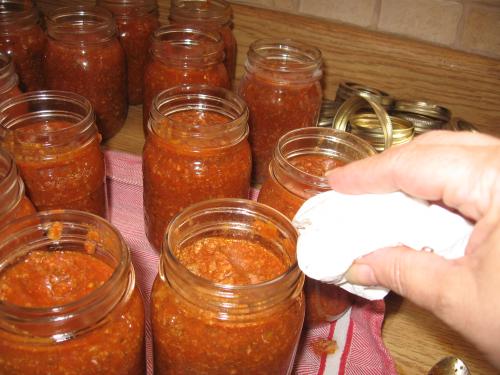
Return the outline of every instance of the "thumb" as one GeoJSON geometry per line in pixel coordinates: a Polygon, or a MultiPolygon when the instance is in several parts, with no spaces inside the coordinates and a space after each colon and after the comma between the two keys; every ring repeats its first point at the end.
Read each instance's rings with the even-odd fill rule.
{"type": "Polygon", "coordinates": [[[354,261],[352,265],[346,274],[346,279],[353,284],[368,285],[376,285],[386,287],[426,309],[433,311],[437,315],[442,317],[449,314],[450,310],[457,308],[460,304],[459,297],[468,279],[460,276],[464,273],[459,269],[463,267],[458,260],[447,260],[433,253],[415,250],[405,247],[392,247],[378,250],[354,261]]]}

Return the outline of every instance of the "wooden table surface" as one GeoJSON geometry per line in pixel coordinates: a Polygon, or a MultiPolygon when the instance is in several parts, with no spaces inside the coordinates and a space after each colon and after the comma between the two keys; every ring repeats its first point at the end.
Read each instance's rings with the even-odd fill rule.
{"type": "MultiPolygon", "coordinates": [[[[387,91],[397,97],[424,98],[446,105],[457,116],[463,117],[479,126],[485,132],[500,135],[500,61],[468,54],[409,40],[402,39],[349,26],[316,19],[233,4],[235,33],[238,42],[237,77],[241,77],[246,51],[253,40],[266,37],[290,37],[315,45],[321,49],[325,62],[325,73],[324,82],[325,96],[333,98],[339,81],[348,80],[368,84],[387,91]]],[[[462,358],[470,368],[474,375],[498,374],[472,346],[456,333],[427,312],[396,295],[386,297],[387,309],[383,332],[383,339],[395,361],[399,374],[426,374],[429,368],[442,357],[452,355],[462,358]]],[[[137,154],[141,154],[144,141],[141,122],[142,110],[140,106],[130,107],[127,122],[121,132],[107,143],[105,147],[137,154]]],[[[165,24],[168,14],[169,0],[160,0],[160,21],[165,24]]]]}

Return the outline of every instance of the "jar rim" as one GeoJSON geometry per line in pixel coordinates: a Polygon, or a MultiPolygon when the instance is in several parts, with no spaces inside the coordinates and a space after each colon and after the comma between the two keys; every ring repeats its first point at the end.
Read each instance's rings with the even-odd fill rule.
{"type": "Polygon", "coordinates": [[[128,17],[128,12],[132,9],[135,11],[140,11],[132,14],[137,15],[143,16],[152,13],[156,12],[158,10],[158,6],[155,0],[98,0],[97,5],[107,8],[112,13],[114,17],[120,19],[128,17]]]}
{"type": "Polygon", "coordinates": [[[209,1],[197,0],[171,0],[170,19],[177,22],[186,22],[193,21],[210,23],[211,22],[215,22],[222,25],[229,23],[232,17],[232,9],[230,4],[224,0],[213,0],[209,1]]]}
{"type": "Polygon", "coordinates": [[[311,73],[314,79],[319,79],[321,76],[322,56],[321,51],[317,48],[292,39],[260,39],[253,42],[250,46],[247,55],[247,66],[255,65],[262,69],[282,73],[311,73]]]}
{"type": "MultiPolygon", "coordinates": [[[[39,17],[36,7],[30,2],[23,0],[3,0],[0,6],[0,28],[8,28],[12,26],[20,27],[19,26],[27,27],[38,23],[39,17]]],[[[8,30],[1,30],[0,33],[8,33],[8,30]]]]}
{"type": "Polygon", "coordinates": [[[205,215],[216,212],[228,211],[234,214],[247,214],[251,212],[259,213],[261,217],[268,215],[274,215],[281,221],[287,223],[288,228],[294,235],[296,240],[298,235],[297,231],[288,218],[283,214],[277,210],[267,205],[249,199],[235,198],[216,198],[195,203],[189,206],[175,216],[168,225],[163,238],[161,252],[161,258],[170,260],[178,267],[185,269],[189,274],[189,278],[206,287],[221,289],[227,292],[244,291],[260,288],[264,289],[291,277],[297,277],[296,273],[300,273],[296,254],[287,254],[293,257],[286,270],[275,278],[254,284],[244,284],[242,285],[218,283],[197,275],[193,273],[177,259],[171,250],[175,247],[172,241],[172,232],[180,225],[194,217],[205,215]]]}
{"type": "Polygon", "coordinates": [[[0,52],[0,95],[12,89],[13,87],[18,85],[19,79],[15,69],[14,65],[10,56],[6,53],[0,52]]]}
{"type": "Polygon", "coordinates": [[[205,65],[209,65],[223,62],[224,54],[224,45],[221,34],[213,30],[208,30],[191,26],[173,25],[162,26],[155,30],[152,36],[151,53],[165,61],[173,62],[178,64],[195,63],[200,63],[205,65]],[[205,48],[201,49],[195,51],[193,48],[205,43],[205,48]],[[166,45],[176,49],[175,54],[165,48],[166,45]]]}
{"type": "Polygon", "coordinates": [[[4,142],[7,141],[24,143],[18,136],[17,129],[22,128],[21,124],[26,121],[41,120],[45,120],[53,116],[57,116],[73,120],[70,125],[61,129],[46,130],[43,134],[49,134],[61,139],[50,143],[47,140],[35,142],[30,138],[30,143],[41,143],[45,147],[55,147],[63,145],[69,142],[64,136],[70,134],[74,136],[79,135],[83,136],[86,140],[97,133],[97,128],[95,124],[95,114],[92,106],[89,100],[79,94],[72,92],[53,90],[46,90],[29,92],[10,98],[0,104],[0,141],[4,142]],[[18,113],[14,108],[28,104],[39,103],[47,103],[48,107],[51,103],[59,102],[72,105],[81,109],[84,114],[78,114],[74,112],[66,111],[56,108],[47,108],[45,107],[34,112],[32,111],[18,113]],[[9,114],[10,110],[14,114],[9,114]]]}
{"type": "Polygon", "coordinates": [[[15,163],[14,159],[10,153],[2,148],[0,148],[0,218],[5,214],[11,211],[21,200],[24,193],[24,184],[18,173],[17,167],[15,163]]]}
{"type": "Polygon", "coordinates": [[[281,136],[277,143],[273,153],[273,160],[269,166],[270,175],[276,178],[276,173],[273,173],[273,168],[276,167],[285,172],[287,176],[299,181],[304,182],[323,190],[329,189],[328,180],[326,176],[319,176],[306,172],[289,162],[290,158],[301,155],[307,155],[312,152],[315,154],[321,153],[328,156],[334,157],[341,157],[336,150],[328,148],[328,144],[338,144],[353,149],[357,149],[367,157],[377,154],[375,149],[365,140],[351,133],[336,129],[321,127],[306,127],[292,130],[281,136]],[[324,147],[320,148],[316,145],[312,147],[297,149],[292,148],[292,151],[285,152],[284,149],[295,141],[307,139],[323,143],[324,147]]]}
{"type": "Polygon", "coordinates": [[[107,9],[101,6],[83,5],[73,5],[57,8],[48,13],[46,17],[47,33],[51,38],[68,43],[101,43],[116,37],[117,32],[112,13],[107,9]],[[95,37],[90,40],[90,36],[95,37]]]}
{"type": "Polygon", "coordinates": [[[152,103],[148,125],[149,131],[159,135],[156,125],[169,118],[170,115],[191,110],[217,113],[227,118],[226,122],[208,125],[188,124],[169,119],[168,124],[169,130],[175,137],[188,138],[202,138],[206,140],[219,140],[221,134],[229,135],[230,141],[224,147],[231,147],[247,137],[249,131],[248,126],[249,111],[247,105],[238,95],[227,89],[204,84],[183,84],[162,91],[155,96],[152,103]]]}
{"type": "MultiPolygon", "coordinates": [[[[116,288],[126,278],[132,277],[128,282],[128,290],[135,281],[132,268],[130,251],[118,229],[106,220],[92,213],[74,210],[50,210],[19,218],[0,227],[0,233],[10,233],[7,237],[0,240],[0,273],[24,256],[41,248],[45,248],[51,244],[60,245],[59,241],[65,238],[63,234],[60,239],[51,239],[47,233],[53,223],[62,223],[64,227],[75,231],[69,238],[73,241],[84,241],[84,237],[76,231],[89,231],[94,224],[106,229],[117,241],[117,246],[119,250],[118,258],[109,278],[104,283],[81,298],[65,304],[47,307],[28,307],[12,304],[5,301],[0,301],[0,318],[16,322],[12,324],[53,324],[59,328],[62,321],[70,321],[90,308],[94,303],[110,303],[113,309],[126,294],[116,288]],[[20,245],[19,241],[23,238],[30,243],[20,245]]],[[[68,332],[51,335],[55,341],[63,341],[73,337],[76,333],[72,331],[68,337],[68,332]]],[[[96,310],[97,315],[102,315],[98,321],[111,309],[102,307],[96,310]]],[[[47,249],[42,251],[57,251],[58,249],[47,249]]],[[[80,329],[74,329],[79,333],[84,332],[80,329]]]]}

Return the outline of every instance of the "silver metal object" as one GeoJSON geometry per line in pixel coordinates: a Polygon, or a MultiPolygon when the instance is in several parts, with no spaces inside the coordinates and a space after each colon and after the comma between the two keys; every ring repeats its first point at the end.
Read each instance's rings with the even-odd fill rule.
{"type": "Polygon", "coordinates": [[[451,357],[446,357],[442,359],[438,362],[429,370],[428,375],[470,375],[471,373],[470,371],[463,361],[458,358],[449,356],[451,357]]]}

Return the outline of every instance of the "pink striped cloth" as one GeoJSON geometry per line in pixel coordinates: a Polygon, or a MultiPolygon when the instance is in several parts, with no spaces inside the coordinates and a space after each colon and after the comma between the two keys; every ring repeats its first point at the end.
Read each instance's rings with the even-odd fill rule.
{"type": "MultiPolygon", "coordinates": [[[[299,375],[344,374],[368,374],[372,375],[387,374],[397,374],[394,364],[381,339],[381,327],[384,316],[385,306],[383,300],[373,302],[358,302],[336,322],[317,326],[304,332],[296,359],[293,373],[299,375]],[[334,339],[338,347],[335,353],[328,355],[324,354],[320,355],[313,350],[313,343],[319,339],[334,339]]],[[[131,250],[133,263],[137,277],[139,287],[143,294],[146,308],[146,316],[149,317],[150,310],[149,306],[151,286],[157,273],[159,255],[150,245],[145,235],[143,219],[142,186],[142,162],[139,156],[113,151],[106,151],[110,220],[120,230],[131,250]]],[[[146,325],[147,375],[153,375],[151,326],[148,318],[146,325]]],[[[252,191],[252,199],[255,199],[258,192],[252,191]]]]}

